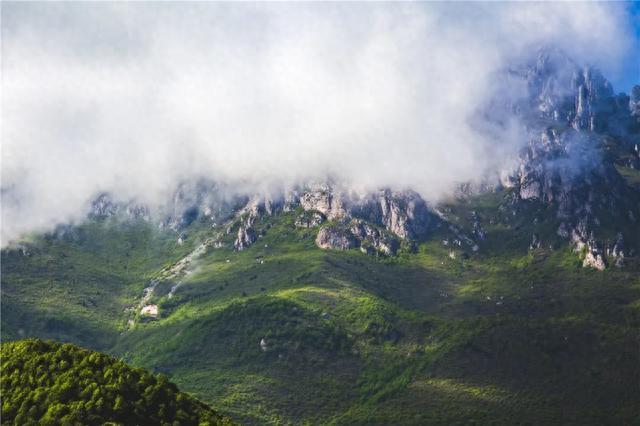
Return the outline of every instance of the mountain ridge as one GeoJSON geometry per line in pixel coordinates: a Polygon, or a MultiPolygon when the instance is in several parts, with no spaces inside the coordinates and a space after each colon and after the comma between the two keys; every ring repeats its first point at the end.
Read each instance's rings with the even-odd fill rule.
{"type": "MultiPolygon", "coordinates": [[[[576,85],[557,93],[555,77],[541,78],[550,60],[545,58],[538,70],[535,60],[530,74],[544,95],[534,92],[503,107],[527,123],[522,149],[500,179],[461,184],[452,196],[431,203],[407,187],[361,190],[337,179],[295,185],[275,191],[232,191],[228,185],[205,180],[182,182],[160,211],[106,194],[96,196],[88,220],[41,235],[35,235],[2,250],[2,326],[4,339],[53,338],[99,349],[133,364],[166,374],[183,389],[245,424],[517,424],[627,424],[638,418],[640,278],[640,225],[640,176],[635,145],[640,127],[616,125],[637,119],[633,93],[627,109],[605,109],[619,100],[593,72],[576,74],[576,85]]],[[[505,115],[496,108],[497,126],[505,115]]]]}

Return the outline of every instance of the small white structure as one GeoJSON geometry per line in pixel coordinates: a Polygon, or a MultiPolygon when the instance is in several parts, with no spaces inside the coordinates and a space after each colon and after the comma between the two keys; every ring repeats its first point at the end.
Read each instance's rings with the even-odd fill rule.
{"type": "Polygon", "coordinates": [[[156,318],[158,315],[158,306],[156,305],[147,305],[141,308],[140,314],[144,316],[150,316],[156,318]]]}
{"type": "Polygon", "coordinates": [[[268,350],[268,346],[266,341],[263,337],[260,342],[260,347],[262,351],[266,351],[268,350]]]}

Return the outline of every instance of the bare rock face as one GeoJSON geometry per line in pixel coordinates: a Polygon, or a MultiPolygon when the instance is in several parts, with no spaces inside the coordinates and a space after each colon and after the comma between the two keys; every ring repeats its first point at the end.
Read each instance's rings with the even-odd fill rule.
{"type": "Polygon", "coordinates": [[[395,254],[399,247],[398,237],[383,229],[378,228],[360,219],[353,219],[345,224],[327,226],[319,230],[316,240],[316,245],[321,248],[326,249],[334,249],[345,250],[359,247],[362,252],[369,254],[386,256],[395,254]]]}
{"type": "Polygon", "coordinates": [[[534,233],[532,236],[532,240],[529,247],[529,250],[539,249],[541,246],[541,242],[538,235],[534,233]]]}
{"type": "MultiPolygon", "coordinates": [[[[423,199],[414,191],[394,191],[387,189],[366,193],[359,193],[348,187],[337,185],[330,181],[299,186],[280,191],[274,196],[266,194],[228,196],[225,186],[203,180],[180,184],[170,201],[160,212],[162,219],[158,226],[174,230],[178,235],[178,243],[182,243],[185,236],[184,229],[196,221],[209,222],[213,228],[220,222],[226,222],[227,234],[235,233],[233,247],[240,252],[256,242],[263,230],[260,225],[265,217],[301,209],[294,222],[295,227],[311,228],[319,226],[327,220],[335,221],[341,228],[328,228],[319,234],[318,245],[327,248],[359,247],[364,251],[379,254],[394,254],[399,246],[399,239],[410,240],[425,238],[433,216],[423,199]]],[[[114,204],[106,194],[97,198],[92,205],[92,215],[96,217],[107,217],[125,212],[134,216],[148,216],[148,210],[130,205],[114,204]]]]}
{"type": "Polygon", "coordinates": [[[246,223],[240,225],[234,245],[235,250],[241,251],[248,247],[256,241],[257,237],[255,231],[251,227],[251,226],[248,222],[244,222],[246,223]]]}
{"type": "MultiPolygon", "coordinates": [[[[638,212],[635,197],[610,158],[611,139],[602,135],[612,136],[619,141],[615,149],[629,150],[632,162],[634,141],[640,137],[640,127],[633,125],[634,96],[614,95],[611,84],[593,67],[580,67],[558,50],[541,51],[536,61],[515,72],[527,83],[529,96],[515,107],[528,124],[529,141],[519,154],[515,172],[501,179],[514,189],[518,201],[539,202],[554,210],[561,223],[557,233],[560,237],[570,239],[578,250],[584,254],[584,265],[598,269],[608,267],[607,260],[622,266],[622,258],[603,253],[603,242],[596,239],[601,222],[600,214],[614,215],[613,222],[635,222],[638,212]]],[[[637,96],[640,100],[640,87],[637,96]]]]}
{"type": "Polygon", "coordinates": [[[591,250],[588,250],[585,256],[583,263],[583,267],[590,267],[602,271],[606,269],[606,265],[602,254],[595,252],[591,250]]]}
{"type": "Polygon", "coordinates": [[[365,219],[382,226],[389,231],[403,239],[417,239],[425,236],[427,232],[431,217],[426,204],[422,198],[416,193],[412,191],[407,191],[397,192],[386,189],[378,192],[378,193],[367,198],[357,211],[356,216],[365,219]]]}
{"type": "Polygon", "coordinates": [[[635,85],[632,90],[629,99],[629,107],[631,115],[632,115],[640,119],[640,85],[635,85]]]}
{"type": "Polygon", "coordinates": [[[256,195],[251,197],[245,206],[236,213],[239,221],[237,236],[234,242],[234,247],[236,251],[241,251],[247,248],[257,240],[257,233],[253,226],[264,216],[270,216],[281,210],[283,205],[282,201],[277,201],[266,195],[256,195]]]}
{"type": "Polygon", "coordinates": [[[613,261],[615,266],[620,268],[624,266],[625,252],[625,247],[624,238],[622,233],[618,233],[616,240],[612,248],[607,249],[607,255],[611,257],[613,261]]]}
{"type": "Polygon", "coordinates": [[[295,226],[299,228],[310,228],[318,226],[323,223],[326,219],[324,215],[317,211],[310,210],[304,212],[297,217],[294,223],[295,226]]]}
{"type": "MultiPolygon", "coordinates": [[[[354,193],[350,193],[345,189],[327,183],[308,187],[303,191],[298,204],[307,212],[311,211],[320,213],[326,219],[347,223],[355,219],[359,219],[358,227],[365,221],[377,226],[402,239],[419,239],[425,237],[432,220],[432,215],[425,201],[416,193],[412,191],[394,191],[387,189],[361,195],[354,193]]],[[[373,230],[368,237],[375,246],[381,244],[379,238],[375,239],[373,230]]],[[[364,229],[358,228],[358,232],[354,227],[354,235],[365,233],[364,229]]],[[[320,216],[313,220],[314,224],[320,222],[320,216]]],[[[307,222],[300,220],[300,225],[307,222]]],[[[389,251],[382,247],[381,251],[389,251]]],[[[389,245],[388,249],[394,251],[389,245]]]]}
{"type": "Polygon", "coordinates": [[[387,233],[376,228],[359,219],[355,219],[351,221],[349,228],[351,232],[358,240],[360,248],[364,253],[373,254],[379,253],[385,255],[391,255],[395,254],[399,246],[398,241],[387,233]]]}
{"type": "Polygon", "coordinates": [[[91,217],[108,217],[116,215],[118,211],[118,207],[111,199],[108,194],[104,193],[99,195],[96,199],[92,201],[91,205],[91,209],[89,215],[91,217]]]}
{"type": "Polygon", "coordinates": [[[165,218],[161,225],[176,231],[182,230],[198,220],[203,220],[213,224],[217,221],[223,221],[233,216],[235,210],[241,205],[247,202],[247,196],[226,196],[227,188],[223,185],[205,180],[182,182],[177,188],[173,196],[164,207],[162,212],[165,218]]]}
{"type": "MultiPolygon", "coordinates": [[[[558,235],[563,238],[570,238],[580,253],[585,248],[584,266],[602,270],[608,266],[607,257],[601,248],[603,244],[595,239],[592,231],[597,231],[600,223],[598,212],[609,212],[619,215],[618,220],[634,222],[637,211],[629,188],[615,168],[613,163],[606,161],[601,145],[601,139],[592,133],[570,129],[562,133],[546,129],[538,138],[533,138],[520,157],[520,166],[515,175],[515,189],[519,200],[535,200],[555,209],[557,218],[562,221],[557,231],[558,235]],[[622,218],[620,212],[631,212],[622,218]]],[[[620,267],[624,265],[623,256],[613,256],[612,263],[620,267]]]]}
{"type": "Polygon", "coordinates": [[[317,246],[324,249],[331,249],[348,250],[357,246],[357,242],[354,236],[347,230],[333,226],[321,228],[315,240],[317,246]]]}
{"type": "Polygon", "coordinates": [[[574,129],[588,129],[592,131],[604,130],[607,125],[607,118],[616,111],[616,107],[613,96],[614,95],[612,85],[596,70],[589,67],[584,67],[580,72],[576,72],[573,81],[573,86],[576,90],[575,103],[575,116],[572,122],[574,129]]]}
{"type": "Polygon", "coordinates": [[[88,217],[93,218],[99,218],[118,217],[125,220],[150,220],[150,214],[147,207],[137,204],[132,201],[128,202],[117,202],[113,201],[110,195],[106,193],[102,193],[95,199],[91,202],[91,206],[88,217]]]}
{"type": "Polygon", "coordinates": [[[565,123],[577,130],[599,131],[610,130],[609,125],[612,121],[617,121],[617,115],[628,115],[629,106],[622,102],[614,93],[612,85],[606,80],[598,70],[590,66],[580,66],[559,49],[547,48],[540,51],[535,59],[518,70],[513,70],[513,74],[519,74],[525,81],[531,96],[530,105],[519,105],[523,109],[529,109],[539,117],[565,123]]]}
{"type": "Polygon", "coordinates": [[[546,204],[558,207],[558,217],[562,219],[583,216],[595,207],[607,208],[624,206],[626,198],[624,183],[612,164],[603,162],[599,138],[590,134],[570,130],[561,134],[554,130],[546,129],[537,136],[533,134],[528,146],[521,153],[515,177],[517,194],[521,200],[538,200],[546,204]],[[609,189],[602,192],[603,186],[609,189]]]}
{"type": "Polygon", "coordinates": [[[313,210],[322,213],[328,220],[347,221],[352,218],[359,218],[380,226],[403,239],[416,239],[424,237],[428,230],[432,216],[424,200],[416,193],[412,191],[393,191],[389,189],[384,189],[364,194],[359,194],[349,189],[330,183],[323,183],[308,186],[301,190],[299,205],[305,210],[309,211],[313,210]]]}
{"type": "Polygon", "coordinates": [[[586,221],[582,219],[572,231],[571,238],[575,246],[575,251],[584,252],[583,267],[590,267],[601,271],[606,269],[607,265],[604,252],[599,242],[595,240],[592,233],[587,234],[587,228],[586,221]]]}
{"type": "Polygon", "coordinates": [[[314,210],[320,212],[327,218],[331,220],[341,219],[349,216],[349,211],[348,206],[349,202],[347,196],[342,191],[334,189],[331,185],[324,183],[325,184],[313,185],[303,192],[299,199],[300,206],[305,210],[314,210]]]}

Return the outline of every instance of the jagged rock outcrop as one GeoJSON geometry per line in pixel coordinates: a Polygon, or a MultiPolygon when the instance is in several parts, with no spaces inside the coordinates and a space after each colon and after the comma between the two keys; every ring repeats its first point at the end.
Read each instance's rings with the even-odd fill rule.
{"type": "Polygon", "coordinates": [[[385,189],[372,194],[368,194],[360,203],[356,204],[352,210],[353,216],[366,220],[383,227],[392,233],[403,239],[419,239],[426,236],[432,215],[429,210],[425,201],[416,193],[412,191],[393,191],[385,189]]]}
{"type": "Polygon", "coordinates": [[[114,203],[112,201],[108,194],[100,194],[96,199],[92,201],[90,210],[89,215],[91,217],[108,217],[116,215],[118,211],[118,206],[114,203]]]}
{"type": "Polygon", "coordinates": [[[236,251],[241,251],[248,247],[256,241],[257,237],[255,232],[253,228],[251,228],[252,222],[246,221],[239,226],[236,239],[234,242],[234,247],[236,251]]]}
{"type": "Polygon", "coordinates": [[[588,129],[594,131],[601,131],[607,128],[607,118],[616,111],[617,106],[614,97],[613,89],[610,83],[598,71],[590,67],[586,67],[575,73],[571,86],[575,88],[575,113],[572,119],[572,124],[575,129],[588,129]]]}
{"type": "Polygon", "coordinates": [[[611,85],[595,67],[579,65],[561,50],[556,48],[546,48],[540,50],[536,58],[522,67],[511,70],[512,74],[524,79],[529,91],[528,103],[519,103],[515,109],[527,114],[567,124],[577,130],[586,130],[600,132],[607,130],[617,132],[620,121],[629,122],[630,105],[624,96],[615,94],[611,85]]]}
{"type": "Polygon", "coordinates": [[[324,249],[331,249],[348,250],[357,246],[357,240],[349,230],[336,226],[328,226],[320,229],[315,240],[317,246],[324,249]]]}
{"type": "Polygon", "coordinates": [[[303,209],[318,211],[330,219],[337,220],[347,225],[348,229],[338,231],[335,227],[327,231],[321,230],[316,241],[321,248],[341,248],[348,246],[358,246],[365,252],[389,255],[394,254],[400,246],[396,237],[406,240],[420,239],[426,236],[432,217],[425,201],[414,191],[394,191],[387,189],[365,194],[364,196],[350,195],[326,185],[314,191],[306,192],[301,196],[300,205],[303,209]]]}
{"type": "Polygon", "coordinates": [[[353,218],[359,218],[370,222],[385,229],[403,239],[419,239],[426,235],[432,216],[425,201],[414,191],[394,191],[387,189],[362,194],[352,193],[338,185],[324,183],[305,187],[300,196],[299,204],[304,210],[321,212],[328,220],[344,221],[353,218]]]}
{"type": "Polygon", "coordinates": [[[128,220],[136,220],[140,219],[145,220],[150,220],[150,213],[148,208],[144,206],[136,204],[132,201],[126,202],[117,202],[113,201],[110,195],[106,193],[102,193],[92,201],[88,216],[91,218],[100,218],[117,217],[128,220]]]}
{"type": "Polygon", "coordinates": [[[583,262],[583,267],[590,267],[601,271],[606,269],[607,265],[602,245],[594,238],[594,234],[588,230],[588,226],[583,218],[571,232],[571,240],[574,244],[576,251],[584,255],[583,262]]]}
{"type": "Polygon", "coordinates": [[[629,107],[631,115],[635,116],[636,118],[640,119],[640,85],[633,86],[633,88],[629,97],[629,107]]]}
{"type": "Polygon", "coordinates": [[[539,249],[541,246],[541,242],[539,237],[538,234],[534,233],[532,236],[532,240],[529,246],[529,250],[539,249]]]}
{"type": "Polygon", "coordinates": [[[164,218],[162,225],[176,231],[183,229],[199,219],[203,219],[212,224],[230,218],[239,206],[247,202],[247,197],[238,195],[227,195],[231,192],[223,185],[205,180],[182,182],[178,187],[169,203],[163,209],[164,218]]]}
{"type": "MultiPolygon", "coordinates": [[[[312,228],[330,220],[348,227],[353,220],[357,219],[350,235],[358,241],[356,245],[364,250],[388,254],[397,251],[397,238],[412,240],[424,238],[427,234],[432,215],[425,201],[414,191],[396,191],[385,189],[369,192],[358,192],[346,185],[338,184],[330,180],[320,183],[310,183],[276,191],[275,195],[262,193],[252,196],[238,195],[223,185],[204,180],[180,183],[169,203],[159,209],[159,226],[175,231],[177,244],[183,244],[188,235],[183,231],[197,221],[215,226],[221,222],[227,222],[227,234],[236,233],[233,247],[237,250],[244,250],[256,241],[264,230],[256,230],[264,217],[284,212],[290,212],[302,209],[293,222],[296,227],[312,228]],[[364,226],[365,221],[371,225],[364,226]]],[[[149,209],[131,204],[113,203],[106,193],[93,200],[90,217],[109,217],[123,212],[135,218],[140,217],[149,218],[149,209]]]]}
{"type": "Polygon", "coordinates": [[[294,225],[300,228],[310,228],[318,226],[324,222],[326,218],[323,214],[317,211],[309,210],[301,213],[295,220],[294,225]]]}
{"type": "Polygon", "coordinates": [[[331,225],[321,228],[318,233],[316,239],[316,245],[321,248],[326,249],[332,249],[345,250],[353,248],[360,248],[360,250],[368,254],[389,255],[395,254],[399,247],[399,242],[397,237],[382,229],[379,229],[360,219],[353,219],[345,225],[331,225]]]}
{"type": "Polygon", "coordinates": [[[625,252],[625,248],[624,237],[622,233],[618,233],[616,240],[612,248],[607,249],[607,256],[610,256],[613,260],[615,267],[624,267],[625,252]]]}
{"type": "Polygon", "coordinates": [[[299,204],[305,211],[314,210],[321,213],[330,220],[342,219],[349,216],[349,201],[347,196],[342,190],[337,190],[329,184],[323,183],[324,184],[314,185],[309,187],[299,196],[299,204]]]}
{"type": "Polygon", "coordinates": [[[410,191],[393,191],[386,189],[364,194],[350,193],[339,185],[327,183],[309,185],[289,191],[278,197],[255,196],[249,199],[245,206],[235,214],[239,221],[237,237],[233,247],[240,251],[256,241],[255,223],[263,216],[292,210],[299,207],[304,211],[294,220],[294,226],[308,228],[317,226],[329,219],[338,223],[345,228],[329,228],[318,237],[318,246],[325,248],[361,247],[364,251],[386,254],[395,253],[399,245],[393,235],[402,239],[419,239],[426,236],[432,216],[425,201],[417,193],[410,191]]]}
{"type": "MultiPolygon", "coordinates": [[[[507,78],[518,80],[517,87],[526,87],[526,95],[519,89],[516,95],[500,93],[480,115],[501,124],[516,115],[521,121],[528,140],[511,168],[500,171],[501,184],[509,190],[507,225],[520,209],[540,203],[552,213],[559,224],[557,235],[573,243],[584,256],[585,265],[600,269],[610,264],[623,266],[625,257],[624,238],[621,234],[612,247],[606,244],[617,224],[627,233],[640,215],[637,198],[615,167],[640,168],[640,86],[636,86],[629,95],[615,94],[611,84],[593,67],[578,65],[558,49],[542,49],[536,58],[506,72],[507,78]],[[602,217],[614,217],[606,233],[598,231],[602,217]],[[617,155],[616,163],[609,157],[617,155]]],[[[223,184],[202,180],[181,183],[159,214],[160,226],[176,231],[178,245],[182,244],[189,232],[186,228],[195,223],[215,226],[223,221],[227,230],[226,245],[232,240],[235,250],[244,250],[259,239],[268,228],[264,217],[286,212],[295,212],[293,224],[298,228],[320,228],[315,242],[322,248],[359,248],[365,252],[389,255],[395,253],[403,240],[420,240],[427,237],[432,224],[448,227],[447,244],[476,252],[486,236],[481,215],[476,210],[470,213],[471,230],[465,219],[460,226],[453,225],[459,218],[447,219],[446,215],[431,209],[418,193],[408,190],[383,189],[365,191],[328,179],[274,190],[272,195],[239,195],[223,184]]],[[[119,216],[149,220],[149,209],[132,203],[114,203],[106,193],[93,200],[89,216],[94,217],[119,216]]],[[[454,196],[462,198],[501,187],[481,182],[460,184],[454,196]]],[[[546,243],[556,244],[545,233],[535,229],[530,244],[531,249],[541,247],[540,234],[546,243]]],[[[488,230],[496,217],[487,215],[488,230]]]]}
{"type": "Polygon", "coordinates": [[[612,163],[604,161],[599,139],[595,136],[570,130],[562,133],[546,128],[539,138],[532,137],[528,145],[522,152],[514,179],[518,197],[523,200],[537,200],[557,207],[558,217],[562,219],[587,215],[597,208],[608,209],[620,209],[629,208],[626,185],[612,163]]]}
{"type": "Polygon", "coordinates": [[[602,271],[606,269],[606,264],[603,255],[599,252],[597,248],[589,245],[587,249],[583,263],[583,267],[590,267],[602,271]]]}
{"type": "Polygon", "coordinates": [[[561,222],[557,232],[560,237],[570,239],[584,256],[584,265],[600,269],[608,266],[602,243],[594,236],[602,222],[600,214],[616,217],[612,222],[635,222],[638,212],[636,197],[619,173],[609,155],[611,136],[615,137],[620,149],[631,151],[640,131],[632,126],[636,95],[615,95],[611,85],[595,68],[579,66],[558,49],[545,49],[538,54],[538,59],[511,73],[525,80],[529,93],[525,101],[518,100],[513,108],[528,125],[529,141],[519,155],[514,173],[502,173],[505,186],[515,189],[518,201],[536,201],[555,209],[557,217],[561,222]]]}
{"type": "Polygon", "coordinates": [[[399,246],[397,239],[359,219],[353,219],[349,225],[349,229],[352,235],[356,237],[362,251],[371,254],[379,253],[386,255],[391,255],[395,254],[399,246]]]}
{"type": "Polygon", "coordinates": [[[270,216],[281,210],[284,202],[275,200],[271,196],[265,195],[256,195],[251,197],[245,206],[235,214],[239,219],[237,235],[234,244],[235,250],[240,251],[248,247],[256,241],[259,236],[253,226],[264,216],[270,216]]]}

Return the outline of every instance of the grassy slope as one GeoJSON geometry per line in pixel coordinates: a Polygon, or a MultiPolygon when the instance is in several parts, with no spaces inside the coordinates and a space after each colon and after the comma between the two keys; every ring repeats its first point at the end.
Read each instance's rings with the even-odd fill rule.
{"type": "Polygon", "coordinates": [[[171,263],[187,253],[188,247],[176,247],[174,235],[157,232],[151,225],[143,224],[130,225],[105,221],[98,221],[73,228],[61,237],[46,236],[33,238],[26,256],[20,250],[2,250],[2,302],[3,338],[34,336],[67,340],[99,349],[111,348],[125,324],[124,309],[133,304],[133,299],[139,296],[148,281],[164,266],[171,263]]]}
{"type": "Polygon", "coordinates": [[[489,236],[478,253],[450,259],[440,240],[453,237],[443,226],[414,253],[404,252],[394,259],[379,259],[356,252],[319,251],[314,245],[315,230],[294,229],[291,214],[265,220],[266,235],[246,251],[210,250],[172,299],[157,294],[161,319],[137,324],[134,329],[119,336],[124,321],[123,310],[162,266],[187,252],[197,238],[182,247],[142,226],[118,234],[93,224],[86,227],[92,238],[74,242],[56,240],[41,242],[40,253],[28,258],[3,253],[3,333],[53,337],[100,347],[131,362],[169,374],[176,384],[239,420],[250,423],[421,424],[545,422],[626,424],[640,415],[640,357],[640,268],[636,258],[628,259],[626,269],[597,272],[581,268],[576,255],[554,238],[556,226],[543,208],[534,205],[515,213],[504,208],[491,226],[487,223],[505,194],[490,194],[468,203],[450,203],[451,220],[468,229],[468,213],[473,208],[483,217],[489,236]],[[540,235],[544,249],[527,251],[533,231],[540,235]],[[51,328],[48,322],[68,317],[68,322],[51,328]],[[125,271],[122,263],[126,252],[132,260],[125,271]],[[86,249],[97,240],[103,248],[86,249]],[[267,351],[260,349],[261,338],[267,342],[267,351]],[[93,297],[97,304],[84,306],[93,297]]]}

